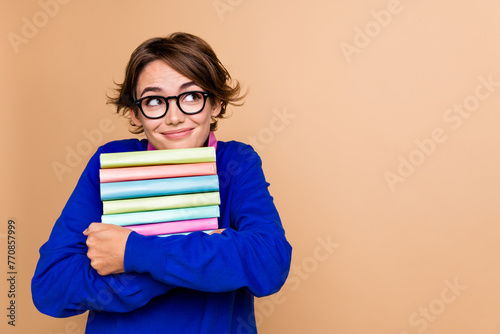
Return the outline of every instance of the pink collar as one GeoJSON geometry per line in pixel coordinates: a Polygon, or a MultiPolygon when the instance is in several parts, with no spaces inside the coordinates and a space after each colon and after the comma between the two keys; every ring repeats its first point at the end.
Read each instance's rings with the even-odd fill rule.
{"type": "MultiPolygon", "coordinates": [[[[214,147],[216,151],[217,147],[217,141],[215,135],[213,131],[210,131],[208,139],[208,146],[210,147],[214,147]]],[[[148,152],[150,150],[156,150],[156,148],[148,142],[147,148],[148,152]]]]}

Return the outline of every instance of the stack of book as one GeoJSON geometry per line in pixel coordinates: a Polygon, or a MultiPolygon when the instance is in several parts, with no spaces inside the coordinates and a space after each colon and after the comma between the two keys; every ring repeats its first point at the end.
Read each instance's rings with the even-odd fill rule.
{"type": "Polygon", "coordinates": [[[100,190],[103,207],[102,223],[114,224],[128,228],[144,235],[168,235],[198,231],[212,231],[218,228],[219,207],[220,202],[218,176],[216,172],[215,153],[214,147],[144,151],[115,153],[105,153],[100,155],[100,190]]]}

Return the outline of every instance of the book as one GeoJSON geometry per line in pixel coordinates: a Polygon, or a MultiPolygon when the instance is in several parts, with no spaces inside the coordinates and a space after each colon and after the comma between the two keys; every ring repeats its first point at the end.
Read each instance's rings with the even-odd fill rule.
{"type": "Polygon", "coordinates": [[[103,214],[112,214],[132,212],[147,211],[188,207],[192,207],[214,205],[220,205],[220,196],[218,191],[213,192],[208,192],[188,194],[162,196],[138,198],[126,199],[103,201],[103,214]]]}
{"type": "Polygon", "coordinates": [[[120,226],[138,225],[156,223],[207,218],[218,218],[220,214],[218,205],[211,205],[213,206],[208,206],[185,208],[150,211],[134,212],[130,213],[108,214],[103,214],[101,218],[102,223],[114,224],[120,226]]]}
{"type": "Polygon", "coordinates": [[[219,184],[217,173],[215,147],[203,147],[199,148],[138,151],[132,152],[104,153],[100,155],[100,190],[103,207],[102,223],[113,224],[133,229],[142,234],[166,236],[181,234],[188,234],[194,231],[215,231],[218,227],[219,207],[220,203],[219,184]]]}
{"type": "Polygon", "coordinates": [[[128,228],[140,234],[148,236],[151,235],[164,235],[182,233],[187,233],[197,231],[213,230],[218,228],[218,218],[207,218],[205,219],[200,219],[179,221],[139,225],[125,226],[128,228]]]}
{"type": "Polygon", "coordinates": [[[204,162],[213,162],[216,160],[215,147],[197,147],[199,148],[176,149],[145,151],[124,152],[112,153],[102,153],[100,156],[100,163],[102,169],[108,168],[140,166],[152,165],[173,164],[195,163],[204,162]]]}
{"type": "Polygon", "coordinates": [[[218,175],[206,175],[204,176],[199,176],[144,180],[118,182],[104,183],[100,183],[101,201],[143,197],[149,197],[165,195],[183,194],[190,193],[219,191],[218,175]]]}
{"type": "Polygon", "coordinates": [[[217,173],[215,162],[208,162],[206,163],[198,163],[180,164],[164,165],[148,166],[130,167],[114,168],[100,169],[100,182],[102,183],[154,179],[191,176],[214,175],[217,173]]]}

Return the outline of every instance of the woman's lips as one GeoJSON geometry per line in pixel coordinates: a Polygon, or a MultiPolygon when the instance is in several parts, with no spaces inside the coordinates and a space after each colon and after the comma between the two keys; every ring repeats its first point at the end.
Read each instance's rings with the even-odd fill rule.
{"type": "Polygon", "coordinates": [[[181,139],[188,136],[192,133],[193,129],[191,128],[187,128],[189,129],[182,129],[174,130],[166,132],[164,132],[161,134],[169,139],[181,139]]]}

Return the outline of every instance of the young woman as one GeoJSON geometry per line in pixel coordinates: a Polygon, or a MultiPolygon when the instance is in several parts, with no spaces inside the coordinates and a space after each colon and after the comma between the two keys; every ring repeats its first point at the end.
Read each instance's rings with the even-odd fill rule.
{"type": "Polygon", "coordinates": [[[128,64],[124,81],[117,89],[117,96],[111,100],[119,113],[130,118],[134,133],[145,133],[146,139],[133,139],[114,141],[101,146],[90,160],[54,227],[49,239],[40,249],[40,257],[32,283],[33,302],[41,312],[56,317],[67,317],[90,310],[85,333],[256,333],[253,303],[254,296],[261,297],[277,292],[284,283],[290,267],[291,251],[261,167],[261,159],[250,146],[234,141],[217,143],[214,133],[219,118],[223,117],[227,106],[241,100],[239,84],[232,85],[231,77],[208,44],[198,37],[184,33],[176,33],[164,38],[153,38],[142,43],[133,53],[128,64]],[[165,237],[141,235],[126,228],[100,222],[103,211],[99,188],[99,154],[104,153],[201,147],[216,146],[216,159],[221,203],[218,233],[193,232],[187,235],[165,237]]]}

